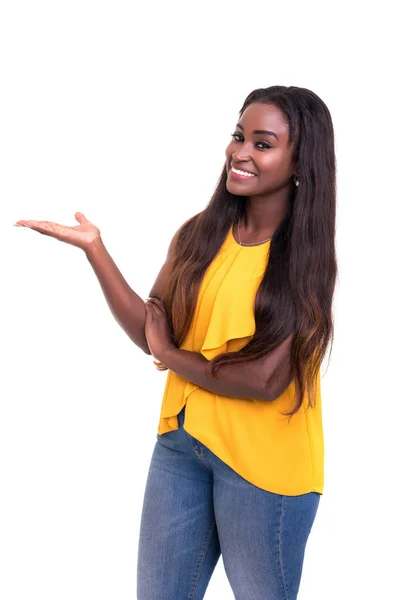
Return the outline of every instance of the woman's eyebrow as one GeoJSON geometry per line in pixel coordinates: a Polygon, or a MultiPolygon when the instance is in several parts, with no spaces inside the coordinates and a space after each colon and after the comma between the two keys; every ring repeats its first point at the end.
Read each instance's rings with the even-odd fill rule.
{"type": "MultiPolygon", "coordinates": [[[[263,134],[273,136],[279,141],[278,137],[274,132],[265,130],[253,130],[252,134],[263,134]]],[[[241,129],[243,131],[244,129],[239,123],[235,126],[241,129]]]]}

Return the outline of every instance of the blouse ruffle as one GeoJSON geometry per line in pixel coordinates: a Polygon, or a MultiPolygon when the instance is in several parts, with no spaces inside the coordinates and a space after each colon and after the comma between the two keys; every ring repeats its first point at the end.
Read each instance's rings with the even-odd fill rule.
{"type": "MultiPolygon", "coordinates": [[[[254,260],[249,262],[249,257],[241,252],[241,249],[229,236],[217,257],[206,272],[200,287],[196,309],[189,332],[180,348],[201,353],[208,361],[225,352],[238,351],[248,343],[255,333],[254,300],[265,270],[269,244],[262,246],[262,253],[253,253],[254,260]],[[238,280],[241,281],[240,293],[238,293],[238,280]]],[[[189,396],[198,386],[169,371],[165,388],[161,412],[161,421],[172,430],[178,427],[176,416],[185,405],[189,396]]]]}

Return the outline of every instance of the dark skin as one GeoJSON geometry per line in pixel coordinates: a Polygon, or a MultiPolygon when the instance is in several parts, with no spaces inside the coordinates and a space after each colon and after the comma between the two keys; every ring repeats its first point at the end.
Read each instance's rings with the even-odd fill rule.
{"type": "MultiPolygon", "coordinates": [[[[79,224],[72,227],[46,221],[19,220],[15,225],[29,228],[82,249],[93,266],[108,303],[115,317],[134,343],[174,372],[196,385],[219,395],[242,399],[257,399],[271,401],[280,396],[290,383],[290,355],[292,334],[277,348],[265,357],[235,366],[228,365],[220,368],[216,379],[212,379],[205,373],[209,361],[199,353],[182,350],[175,345],[166,318],[165,308],[160,299],[170,273],[174,245],[177,238],[177,233],[171,242],[167,258],[150,293],[151,297],[144,302],[127,284],[103,244],[99,229],[81,213],[76,213],[75,217],[79,224]]],[[[234,131],[234,136],[226,150],[227,188],[231,193],[247,197],[246,212],[240,224],[241,242],[252,243],[270,238],[278,225],[287,213],[290,195],[296,170],[291,159],[294,144],[288,141],[288,125],[282,112],[275,105],[253,104],[246,109],[234,131]],[[235,179],[230,171],[232,166],[253,173],[253,177],[235,179]],[[267,130],[269,134],[252,133],[255,130],[267,130]]]]}
{"type": "MultiPolygon", "coordinates": [[[[293,142],[289,143],[288,125],[282,111],[273,105],[252,104],[244,112],[236,128],[231,142],[226,149],[227,189],[233,194],[246,196],[246,214],[241,223],[240,235],[242,243],[251,243],[270,238],[287,212],[296,169],[292,162],[293,142]],[[231,166],[252,173],[256,176],[238,180],[232,177],[231,166]],[[252,133],[256,130],[270,131],[270,133],[252,133]]],[[[146,300],[146,337],[152,355],[169,369],[198,386],[220,395],[244,399],[274,400],[282,394],[290,382],[290,355],[292,339],[292,334],[277,348],[265,357],[233,367],[229,365],[221,367],[215,380],[206,375],[208,360],[200,354],[179,349],[173,344],[171,332],[167,323],[165,307],[158,298],[153,297],[146,300]],[[279,369],[280,377],[273,377],[279,369]]]]}
{"type": "Polygon", "coordinates": [[[296,167],[292,164],[293,140],[290,144],[288,124],[282,111],[272,104],[262,104],[254,103],[246,109],[233,133],[234,137],[226,149],[227,189],[233,194],[246,196],[246,213],[240,228],[241,242],[251,243],[270,238],[287,213],[296,167]],[[256,174],[256,177],[239,180],[232,178],[231,165],[256,174]],[[253,131],[267,130],[271,134],[254,134],[253,131]]]}

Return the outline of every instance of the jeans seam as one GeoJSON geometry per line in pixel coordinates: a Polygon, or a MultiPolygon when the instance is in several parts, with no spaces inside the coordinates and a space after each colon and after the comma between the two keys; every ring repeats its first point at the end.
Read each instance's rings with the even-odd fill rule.
{"type": "Polygon", "coordinates": [[[204,456],[203,455],[203,451],[201,447],[200,450],[200,458],[203,463],[206,467],[207,468],[211,471],[213,470],[209,467],[209,466],[204,456]]]}
{"type": "Polygon", "coordinates": [[[193,449],[197,457],[207,469],[211,472],[212,472],[212,470],[207,463],[203,457],[202,454],[201,449],[200,452],[198,451],[197,450],[191,439],[191,438],[188,433],[184,430],[193,449]]]}
{"type": "Polygon", "coordinates": [[[201,573],[205,560],[208,550],[210,546],[213,535],[216,528],[216,523],[212,523],[211,532],[206,539],[206,541],[202,552],[201,559],[197,568],[197,574],[196,572],[195,580],[193,584],[192,589],[188,597],[188,600],[195,600],[195,596],[197,591],[201,573]]]}
{"type": "Polygon", "coordinates": [[[284,569],[283,554],[283,534],[282,536],[283,530],[284,506],[284,501],[286,497],[282,496],[280,511],[279,534],[279,562],[280,572],[284,594],[283,600],[287,600],[288,594],[286,585],[284,569]]]}

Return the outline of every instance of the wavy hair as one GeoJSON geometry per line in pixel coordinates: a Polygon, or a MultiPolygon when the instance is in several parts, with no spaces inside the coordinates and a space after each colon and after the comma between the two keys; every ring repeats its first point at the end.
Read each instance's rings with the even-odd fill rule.
{"type": "MultiPolygon", "coordinates": [[[[332,305],[337,273],[335,244],[336,190],[336,168],[333,126],[330,112],[322,100],[310,90],[298,87],[272,86],[251,91],[239,112],[240,117],[251,103],[267,103],[277,106],[287,118],[289,129],[289,141],[295,140],[292,159],[301,183],[298,188],[293,184],[288,213],[275,230],[270,243],[268,263],[257,292],[254,305],[255,332],[248,344],[238,351],[220,354],[208,363],[209,375],[213,379],[222,365],[244,363],[267,355],[293,333],[291,352],[291,381],[295,381],[295,397],[292,411],[284,413],[290,417],[300,409],[306,393],[308,398],[308,406],[315,406],[317,375],[329,344],[332,352],[333,328],[332,305]]],[[[179,348],[188,333],[195,308],[201,281],[208,267],[218,252],[229,230],[245,212],[246,197],[232,194],[226,189],[227,173],[225,164],[213,194],[205,209],[187,220],[179,230],[172,263],[172,273],[162,299],[165,304],[175,343],[179,348]]],[[[159,370],[166,370],[165,366],[157,360],[156,365],[159,370]]]]}

